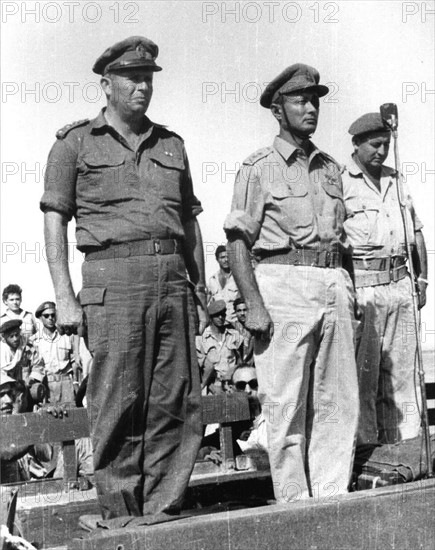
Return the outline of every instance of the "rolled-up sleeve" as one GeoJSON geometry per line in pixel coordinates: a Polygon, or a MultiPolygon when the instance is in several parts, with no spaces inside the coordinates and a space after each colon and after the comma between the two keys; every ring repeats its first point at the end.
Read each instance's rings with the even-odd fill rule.
{"type": "Polygon", "coordinates": [[[264,197],[260,182],[258,172],[253,166],[243,165],[237,175],[235,183],[231,211],[224,222],[224,229],[227,235],[236,234],[243,238],[251,249],[260,232],[264,209],[264,197]]]}
{"type": "Polygon", "coordinates": [[[48,159],[45,173],[44,192],[40,202],[40,207],[43,212],[53,210],[61,213],[67,216],[69,220],[74,216],[76,209],[76,175],[77,155],[66,142],[62,140],[58,140],[53,146],[50,152],[48,159]]]}

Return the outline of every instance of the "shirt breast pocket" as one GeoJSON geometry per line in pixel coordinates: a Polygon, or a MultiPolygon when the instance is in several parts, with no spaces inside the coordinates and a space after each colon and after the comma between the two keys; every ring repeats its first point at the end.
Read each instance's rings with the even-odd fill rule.
{"type": "Polygon", "coordinates": [[[185,165],[183,157],[176,153],[168,151],[157,151],[150,152],[149,157],[153,165],[153,174],[160,191],[160,195],[163,199],[171,201],[181,202],[181,184],[182,174],[185,169],[185,165]]]}
{"type": "Polygon", "coordinates": [[[84,155],[82,159],[82,163],[79,169],[78,185],[84,184],[86,189],[86,193],[91,195],[96,200],[100,199],[103,203],[108,199],[116,199],[122,197],[126,188],[138,185],[138,180],[133,166],[128,171],[125,154],[111,154],[99,152],[92,152],[84,155]]]}
{"type": "Polygon", "coordinates": [[[354,197],[345,201],[350,216],[347,220],[348,232],[354,245],[363,244],[375,244],[377,233],[376,229],[379,212],[379,208],[375,205],[362,200],[358,197],[354,197]]]}

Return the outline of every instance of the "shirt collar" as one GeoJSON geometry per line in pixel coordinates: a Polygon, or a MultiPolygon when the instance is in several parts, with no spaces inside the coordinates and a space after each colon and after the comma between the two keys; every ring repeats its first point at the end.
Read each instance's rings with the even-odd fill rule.
{"type": "MultiPolygon", "coordinates": [[[[352,155],[350,159],[349,163],[346,167],[348,171],[352,176],[356,177],[360,177],[364,175],[362,170],[357,164],[354,159],[354,155],[352,155]]],[[[387,177],[394,177],[396,174],[396,170],[382,164],[381,171],[381,179],[387,177]]]]}
{"type": "MultiPolygon", "coordinates": [[[[91,123],[91,132],[95,132],[102,131],[106,129],[114,129],[107,121],[105,115],[106,108],[103,108],[95,119],[91,123]]],[[[148,134],[150,135],[155,127],[155,124],[146,116],[144,116],[145,123],[144,126],[144,134],[148,134]]]]}
{"type": "MultiPolygon", "coordinates": [[[[301,147],[296,147],[287,141],[277,135],[274,140],[273,146],[286,161],[297,151],[303,151],[301,147]]],[[[316,155],[322,153],[316,146],[312,141],[309,141],[309,153],[308,157],[310,162],[314,157],[316,155]]]]}

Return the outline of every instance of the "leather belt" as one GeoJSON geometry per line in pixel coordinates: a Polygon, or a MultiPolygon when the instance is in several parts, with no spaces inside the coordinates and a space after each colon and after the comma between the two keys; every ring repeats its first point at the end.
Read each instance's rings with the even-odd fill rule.
{"type": "Polygon", "coordinates": [[[67,373],[61,373],[57,374],[51,373],[47,373],[46,376],[47,381],[49,382],[65,380],[72,380],[72,375],[71,373],[65,374],[67,373]]]}
{"type": "Polygon", "coordinates": [[[261,254],[259,261],[263,264],[279,264],[301,266],[310,266],[324,268],[337,268],[342,266],[342,254],[337,252],[309,250],[310,249],[293,249],[286,252],[261,254]]]}
{"type": "Polygon", "coordinates": [[[384,257],[365,259],[361,259],[353,258],[353,263],[354,269],[364,270],[371,271],[388,271],[405,265],[407,258],[403,256],[388,256],[384,257]]]}
{"type": "Polygon", "coordinates": [[[386,285],[392,282],[396,282],[402,279],[407,275],[408,271],[406,265],[402,265],[402,266],[388,270],[382,271],[362,273],[355,272],[355,284],[356,288],[368,287],[371,286],[386,285]]]}
{"type": "Polygon", "coordinates": [[[153,255],[165,255],[178,253],[182,253],[182,243],[175,239],[150,239],[116,244],[112,244],[104,248],[85,252],[85,261],[89,261],[109,259],[127,258],[132,256],[153,255]]]}

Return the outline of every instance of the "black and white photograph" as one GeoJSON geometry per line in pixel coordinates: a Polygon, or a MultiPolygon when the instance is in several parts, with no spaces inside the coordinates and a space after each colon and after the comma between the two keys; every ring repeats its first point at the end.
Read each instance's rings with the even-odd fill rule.
{"type": "Polygon", "coordinates": [[[348,550],[429,550],[435,546],[435,304],[434,300],[435,242],[435,2],[384,0],[213,1],[187,0],[1,1],[1,130],[0,493],[0,550],[348,550]]]}

